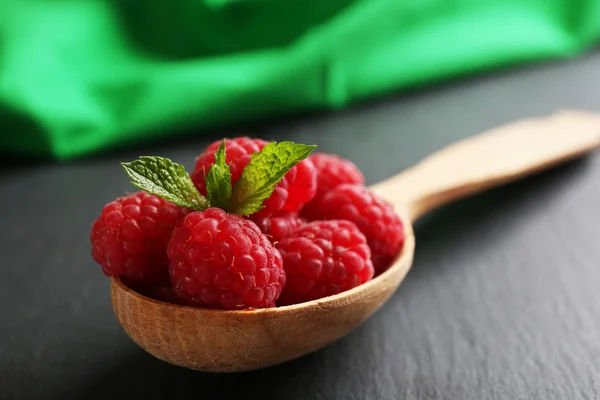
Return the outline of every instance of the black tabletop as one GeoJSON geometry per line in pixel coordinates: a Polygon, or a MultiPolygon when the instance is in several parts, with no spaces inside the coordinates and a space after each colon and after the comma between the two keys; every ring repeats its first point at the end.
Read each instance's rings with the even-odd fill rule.
{"type": "MultiPolygon", "coordinates": [[[[191,167],[195,156],[206,143],[217,136],[194,138],[130,149],[63,164],[6,162],[0,167],[0,255],[0,399],[173,399],[177,398],[338,399],[595,399],[600,392],[600,154],[445,207],[425,217],[415,227],[417,242],[414,267],[395,295],[379,312],[349,336],[316,353],[274,368],[239,374],[207,374],[174,367],[155,359],[136,346],[119,327],[111,308],[108,280],[90,258],[89,227],[104,203],[132,188],[117,161],[134,159],[141,154],[161,154],[191,167]]],[[[560,107],[578,107],[600,111],[600,54],[575,61],[546,64],[468,79],[392,97],[337,113],[288,119],[249,128],[217,132],[213,135],[252,134],[268,138],[318,144],[321,151],[337,152],[354,161],[364,172],[369,183],[374,183],[412,165],[422,157],[454,141],[520,117],[550,113],[560,107]]]]}

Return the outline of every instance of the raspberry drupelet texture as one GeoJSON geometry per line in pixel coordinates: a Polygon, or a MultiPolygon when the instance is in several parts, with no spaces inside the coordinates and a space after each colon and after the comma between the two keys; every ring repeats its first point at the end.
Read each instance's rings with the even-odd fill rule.
{"type": "Polygon", "coordinates": [[[364,185],[364,177],[360,170],[351,161],[346,160],[335,154],[323,153],[313,153],[308,158],[313,164],[316,170],[317,182],[317,191],[313,199],[302,208],[301,214],[309,220],[317,220],[321,219],[320,214],[321,202],[324,196],[330,191],[341,184],[353,184],[364,185]]]}
{"type": "Polygon", "coordinates": [[[324,219],[340,219],[353,222],[366,237],[371,251],[373,263],[377,274],[386,270],[401,250],[405,239],[405,231],[401,220],[393,209],[391,205],[371,192],[363,186],[347,184],[343,184],[338,186],[325,195],[321,203],[321,214],[324,219]]]}
{"type": "Polygon", "coordinates": [[[333,220],[311,222],[293,232],[291,236],[278,243],[277,247],[281,253],[287,278],[287,283],[277,304],[286,305],[295,304],[337,294],[363,284],[372,278],[374,274],[374,268],[370,258],[371,254],[365,237],[355,225],[348,221],[338,221],[333,220]]]}
{"type": "MultiPolygon", "coordinates": [[[[308,201],[313,198],[316,192],[316,173],[314,167],[310,161],[304,160],[289,170],[278,184],[271,195],[263,204],[264,208],[253,215],[260,217],[268,217],[283,209],[290,211],[297,211],[308,201]]],[[[250,162],[252,154],[263,149],[269,142],[259,139],[254,139],[246,137],[240,137],[225,140],[226,157],[226,163],[230,165],[231,179],[232,183],[241,178],[243,169],[250,162]]],[[[222,141],[215,141],[207,147],[196,160],[195,167],[191,174],[192,180],[197,188],[203,195],[207,194],[205,178],[215,160],[215,154],[222,141]]]]}
{"type": "Polygon", "coordinates": [[[168,267],[169,263],[166,252],[168,242],[175,226],[190,211],[179,207],[157,196],[142,191],[118,199],[104,206],[100,216],[93,222],[90,238],[92,245],[92,256],[97,263],[101,265],[104,273],[109,277],[120,276],[133,283],[144,284],[169,283],[168,267]]]}
{"type": "Polygon", "coordinates": [[[305,159],[292,168],[286,175],[285,178],[288,182],[288,198],[283,208],[285,211],[298,212],[305,204],[313,199],[317,192],[317,172],[315,166],[309,159],[305,159]]]}
{"type": "Polygon", "coordinates": [[[270,217],[266,217],[262,218],[258,217],[252,217],[251,219],[269,239],[274,244],[289,236],[292,232],[303,224],[303,220],[295,213],[287,211],[281,211],[270,217]]]}
{"type": "Polygon", "coordinates": [[[194,306],[222,309],[240,309],[273,307],[280,294],[286,278],[282,265],[281,255],[253,222],[236,215],[228,214],[217,208],[210,208],[202,212],[191,212],[176,228],[168,247],[169,267],[174,293],[187,304],[194,306]]]}

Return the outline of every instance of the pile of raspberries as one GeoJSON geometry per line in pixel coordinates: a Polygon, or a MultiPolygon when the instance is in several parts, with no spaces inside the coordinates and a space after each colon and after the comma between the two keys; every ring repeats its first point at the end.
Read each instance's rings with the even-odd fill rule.
{"type": "MultiPolygon", "coordinates": [[[[353,163],[334,154],[314,153],[290,169],[258,212],[246,217],[230,214],[218,208],[195,211],[180,207],[155,195],[142,191],[115,200],[107,204],[93,224],[91,231],[92,256],[107,276],[121,278],[127,285],[145,295],[176,304],[207,308],[236,310],[291,305],[334,295],[361,285],[387,269],[402,249],[405,233],[400,219],[389,204],[369,191],[364,185],[364,176],[353,163]]],[[[268,142],[263,140],[240,137],[226,140],[226,161],[230,166],[232,183],[239,179],[253,152],[260,151],[268,142]]],[[[194,171],[190,175],[199,193],[206,194],[205,177],[221,141],[217,141],[208,146],[196,160],[194,171]]]]}

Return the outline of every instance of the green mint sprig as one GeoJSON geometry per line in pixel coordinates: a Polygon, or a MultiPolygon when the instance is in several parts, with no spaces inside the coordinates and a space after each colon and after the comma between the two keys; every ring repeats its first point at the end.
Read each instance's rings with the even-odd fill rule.
{"type": "Polygon", "coordinates": [[[298,144],[291,142],[269,143],[260,151],[253,154],[249,163],[242,172],[242,176],[232,186],[230,168],[226,161],[226,143],[224,139],[215,154],[215,160],[205,178],[207,191],[207,198],[199,193],[184,167],[166,158],[154,156],[142,156],[137,160],[121,164],[134,186],[163,198],[180,206],[202,211],[209,207],[218,207],[228,212],[246,216],[254,213],[265,207],[261,204],[270,196],[277,185],[289,170],[308,156],[317,146],[298,144]]]}
{"type": "Polygon", "coordinates": [[[205,178],[206,185],[209,203],[211,207],[217,207],[229,211],[232,193],[231,176],[230,168],[226,161],[225,139],[223,141],[215,154],[215,161],[211,166],[208,174],[205,178]]]}
{"type": "Polygon", "coordinates": [[[199,193],[183,166],[173,162],[170,159],[156,156],[142,156],[137,160],[121,164],[125,171],[131,179],[131,183],[135,186],[150,193],[154,194],[181,207],[185,207],[197,210],[204,210],[209,207],[209,201],[199,193]]]}
{"type": "Polygon", "coordinates": [[[234,183],[232,194],[231,209],[233,213],[246,216],[254,213],[265,207],[261,204],[270,196],[277,185],[288,171],[299,162],[303,160],[317,147],[289,142],[271,142],[264,147],[262,151],[252,154],[250,163],[244,168],[241,178],[234,183]]]}

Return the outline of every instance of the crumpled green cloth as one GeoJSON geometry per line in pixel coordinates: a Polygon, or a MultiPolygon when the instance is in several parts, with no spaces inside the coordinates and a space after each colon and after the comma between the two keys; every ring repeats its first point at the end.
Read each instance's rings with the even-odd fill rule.
{"type": "Polygon", "coordinates": [[[577,56],[600,40],[600,0],[182,0],[0,0],[0,150],[19,154],[67,159],[122,145],[172,135],[183,130],[198,129],[298,111],[340,108],[364,99],[442,79],[529,61],[577,56]]]}

